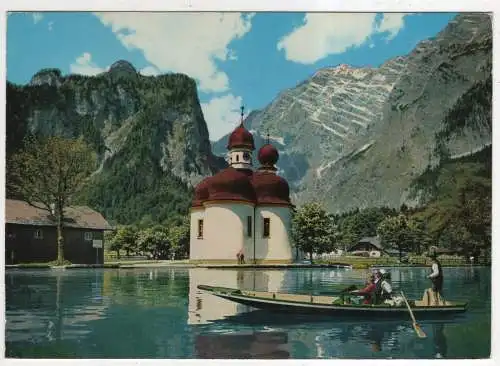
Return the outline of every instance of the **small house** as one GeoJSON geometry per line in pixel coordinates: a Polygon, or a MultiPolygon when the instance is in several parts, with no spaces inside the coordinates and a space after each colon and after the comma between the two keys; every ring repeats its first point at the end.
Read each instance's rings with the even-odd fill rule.
{"type": "Polygon", "coordinates": [[[380,238],[375,236],[376,237],[365,237],[361,239],[347,250],[347,254],[355,255],[366,254],[366,256],[375,257],[380,257],[384,252],[384,251],[381,245],[380,238]]]}
{"type": "MultiPolygon", "coordinates": [[[[57,259],[57,232],[56,221],[49,211],[34,207],[21,200],[5,199],[5,263],[10,264],[36,262],[47,262],[57,259]]],[[[102,264],[104,260],[104,231],[113,229],[101,214],[85,206],[73,206],[65,209],[65,219],[63,224],[64,252],[65,259],[78,264],[102,264]]]]}

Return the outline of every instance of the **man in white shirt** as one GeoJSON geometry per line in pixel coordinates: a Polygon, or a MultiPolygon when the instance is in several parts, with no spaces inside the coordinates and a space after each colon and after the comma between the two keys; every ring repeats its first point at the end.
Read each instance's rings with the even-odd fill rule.
{"type": "Polygon", "coordinates": [[[439,301],[439,296],[442,295],[443,281],[443,277],[442,268],[440,263],[437,259],[437,255],[435,251],[432,251],[429,256],[432,262],[431,267],[432,272],[427,276],[432,282],[432,290],[434,294],[434,299],[436,305],[439,301]]]}

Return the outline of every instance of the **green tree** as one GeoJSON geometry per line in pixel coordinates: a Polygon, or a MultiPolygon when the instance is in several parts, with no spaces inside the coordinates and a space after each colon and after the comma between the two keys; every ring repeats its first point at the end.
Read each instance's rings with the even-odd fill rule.
{"type": "Polygon", "coordinates": [[[411,217],[406,220],[407,225],[408,235],[409,242],[411,246],[411,251],[419,255],[421,254],[423,250],[427,250],[432,242],[432,239],[428,232],[427,228],[424,222],[415,218],[411,217]]]}
{"type": "Polygon", "coordinates": [[[187,216],[180,224],[171,226],[168,233],[169,241],[171,246],[170,251],[173,258],[181,258],[185,257],[189,255],[190,226],[190,222],[187,216]]]}
{"type": "Polygon", "coordinates": [[[339,233],[339,240],[342,244],[344,250],[357,243],[364,237],[376,236],[377,232],[377,228],[380,222],[381,222],[389,215],[391,215],[391,211],[387,208],[369,208],[361,210],[357,209],[347,213],[335,220],[338,221],[339,233]]]}
{"type": "Polygon", "coordinates": [[[168,252],[169,244],[168,235],[166,231],[162,228],[154,227],[156,228],[150,228],[144,229],[138,232],[137,237],[137,245],[139,250],[144,254],[148,253],[155,259],[161,258],[165,258],[168,252]]]}
{"type": "Polygon", "coordinates": [[[388,217],[381,222],[378,227],[377,230],[378,235],[381,237],[384,246],[389,245],[389,247],[399,250],[399,259],[401,260],[403,250],[407,250],[410,246],[408,235],[408,228],[407,221],[406,217],[402,214],[398,215],[399,216],[388,217]]]}
{"type": "Polygon", "coordinates": [[[90,175],[96,168],[96,156],[82,139],[73,140],[56,136],[45,138],[36,138],[31,136],[25,139],[23,148],[12,156],[9,166],[9,183],[11,191],[31,205],[49,212],[57,227],[57,262],[61,264],[64,262],[64,246],[63,229],[65,218],[65,209],[71,204],[71,200],[82,187],[90,175]]]}
{"type": "Polygon", "coordinates": [[[136,241],[137,235],[137,231],[135,227],[131,226],[120,226],[117,230],[115,235],[113,241],[117,243],[116,246],[118,246],[122,249],[126,251],[126,255],[129,256],[131,252],[137,252],[137,245],[136,241]]]}
{"type": "Polygon", "coordinates": [[[426,222],[433,239],[442,246],[452,249],[461,250],[465,256],[472,254],[477,256],[481,249],[488,249],[491,245],[491,175],[483,170],[482,164],[472,163],[463,163],[456,166],[444,169],[439,176],[437,185],[439,189],[435,199],[417,214],[419,218],[426,222]]]}
{"type": "Polygon", "coordinates": [[[313,261],[313,253],[319,254],[331,251],[335,249],[335,234],[333,221],[320,204],[314,202],[305,205],[301,207],[294,213],[292,221],[292,237],[296,246],[304,252],[309,254],[311,262],[313,261]]]}
{"type": "Polygon", "coordinates": [[[123,247],[123,243],[121,241],[117,240],[116,239],[117,235],[116,237],[117,230],[112,230],[114,231],[109,231],[105,232],[104,236],[105,238],[105,243],[107,243],[107,248],[112,251],[115,251],[117,255],[117,258],[120,259],[120,251],[123,247]]]}

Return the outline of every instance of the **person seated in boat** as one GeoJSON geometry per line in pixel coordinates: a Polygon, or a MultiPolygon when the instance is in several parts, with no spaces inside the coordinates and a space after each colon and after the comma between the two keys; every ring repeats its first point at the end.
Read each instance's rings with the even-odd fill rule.
{"type": "Polygon", "coordinates": [[[351,294],[356,295],[363,296],[364,298],[363,304],[371,304],[372,302],[372,297],[375,290],[375,277],[372,273],[369,278],[364,288],[359,290],[355,290],[350,292],[351,294]]]}
{"type": "Polygon", "coordinates": [[[373,299],[373,304],[379,304],[383,303],[387,300],[391,300],[393,293],[392,286],[388,278],[388,272],[382,269],[376,271],[375,276],[375,289],[373,299]]]}

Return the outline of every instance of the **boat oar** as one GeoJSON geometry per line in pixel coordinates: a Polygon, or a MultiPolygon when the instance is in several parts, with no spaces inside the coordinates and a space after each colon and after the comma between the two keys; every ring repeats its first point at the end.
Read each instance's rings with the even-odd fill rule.
{"type": "Polygon", "coordinates": [[[418,323],[417,323],[413,313],[409,304],[403,292],[401,290],[401,294],[405,302],[408,309],[413,322],[413,327],[419,338],[426,338],[426,334],[425,333],[418,323]]]}
{"type": "Polygon", "coordinates": [[[343,293],[349,292],[353,291],[357,289],[357,286],[356,285],[352,285],[348,287],[341,290],[340,292],[343,293]]]}
{"type": "Polygon", "coordinates": [[[320,291],[319,294],[322,295],[333,295],[344,294],[352,291],[357,289],[357,287],[358,286],[354,285],[347,286],[349,287],[335,289],[331,291],[320,291]]]}

